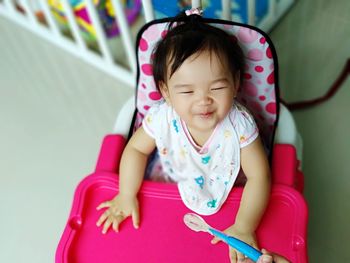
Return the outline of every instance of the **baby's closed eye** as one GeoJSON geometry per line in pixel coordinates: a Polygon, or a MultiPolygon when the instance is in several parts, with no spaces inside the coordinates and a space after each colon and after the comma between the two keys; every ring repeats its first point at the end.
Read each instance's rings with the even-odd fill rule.
{"type": "Polygon", "coordinates": [[[181,91],[177,92],[180,94],[193,94],[193,91],[189,90],[185,91],[181,91]]]}
{"type": "Polygon", "coordinates": [[[228,88],[226,87],[218,87],[210,89],[213,91],[217,91],[222,90],[228,88]]]}

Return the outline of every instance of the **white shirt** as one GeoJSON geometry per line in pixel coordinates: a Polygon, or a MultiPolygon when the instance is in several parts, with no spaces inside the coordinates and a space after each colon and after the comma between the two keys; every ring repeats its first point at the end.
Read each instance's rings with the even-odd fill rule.
{"type": "Polygon", "coordinates": [[[208,140],[202,147],[197,145],[192,138],[188,130],[186,125],[180,118],[173,108],[168,106],[165,102],[161,102],[154,105],[150,108],[142,123],[144,131],[154,139],[158,150],[163,170],[173,181],[177,182],[179,191],[184,204],[190,209],[197,213],[204,215],[208,215],[216,213],[225,201],[233,186],[240,169],[240,148],[244,147],[254,141],[258,135],[258,130],[253,118],[244,107],[236,102],[227,116],[218,124],[208,140]]]}

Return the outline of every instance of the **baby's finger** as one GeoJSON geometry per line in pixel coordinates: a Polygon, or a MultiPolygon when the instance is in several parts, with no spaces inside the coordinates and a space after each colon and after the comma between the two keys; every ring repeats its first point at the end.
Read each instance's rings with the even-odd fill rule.
{"type": "Polygon", "coordinates": [[[110,214],[108,210],[104,212],[100,217],[96,224],[98,227],[101,226],[102,223],[108,218],[109,214],[110,214]]]}
{"type": "Polygon", "coordinates": [[[98,210],[99,210],[103,208],[110,207],[110,203],[111,202],[107,201],[100,204],[100,205],[95,208],[98,210]]]}
{"type": "Polygon", "coordinates": [[[132,213],[132,219],[134,227],[134,228],[138,229],[139,227],[140,219],[139,212],[136,210],[135,209],[132,213]]]}
{"type": "Polygon", "coordinates": [[[244,256],[245,255],[239,252],[237,252],[237,261],[240,262],[244,262],[246,257],[244,256]]]}
{"type": "Polygon", "coordinates": [[[114,220],[110,217],[108,217],[104,224],[102,232],[104,234],[107,232],[113,221],[114,220]]]}
{"type": "Polygon", "coordinates": [[[271,263],[273,262],[273,258],[271,254],[266,249],[262,249],[261,251],[263,254],[263,255],[259,257],[258,263],[271,263]]]}
{"type": "Polygon", "coordinates": [[[113,221],[113,226],[112,226],[115,232],[119,232],[119,228],[120,224],[124,221],[126,217],[121,213],[120,213],[116,215],[115,214],[113,221]]]}
{"type": "Polygon", "coordinates": [[[260,263],[272,263],[273,261],[273,260],[272,256],[266,254],[262,254],[264,255],[260,256],[257,262],[260,263]]]}
{"type": "Polygon", "coordinates": [[[237,261],[237,254],[236,250],[230,248],[229,252],[230,262],[232,263],[236,263],[237,261]]]}
{"type": "Polygon", "coordinates": [[[219,238],[215,237],[211,240],[211,244],[216,244],[220,242],[221,240],[219,238]]]}
{"type": "Polygon", "coordinates": [[[118,220],[114,219],[113,222],[113,223],[112,227],[115,232],[119,232],[119,224],[118,220]]]}

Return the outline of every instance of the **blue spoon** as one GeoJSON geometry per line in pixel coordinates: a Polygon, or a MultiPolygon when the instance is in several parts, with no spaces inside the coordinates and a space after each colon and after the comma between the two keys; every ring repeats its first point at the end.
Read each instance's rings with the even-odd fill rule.
{"type": "Polygon", "coordinates": [[[230,246],[237,250],[252,260],[252,261],[257,262],[262,253],[253,247],[242,241],[236,238],[227,235],[222,232],[217,230],[213,228],[205,222],[203,218],[196,214],[191,213],[187,213],[184,217],[184,223],[191,229],[197,232],[201,231],[209,233],[219,238],[230,246]]]}

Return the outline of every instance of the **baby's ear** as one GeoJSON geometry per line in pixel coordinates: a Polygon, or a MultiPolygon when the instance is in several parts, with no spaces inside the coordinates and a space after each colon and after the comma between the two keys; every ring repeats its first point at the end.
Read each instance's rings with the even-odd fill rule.
{"type": "Polygon", "coordinates": [[[234,84],[235,82],[235,88],[237,92],[239,88],[241,83],[241,74],[239,70],[235,75],[234,84]]]}
{"type": "Polygon", "coordinates": [[[235,77],[233,81],[234,83],[234,90],[235,94],[237,94],[239,90],[241,83],[241,76],[240,72],[237,72],[235,75],[235,77]]]}
{"type": "Polygon", "coordinates": [[[169,91],[167,85],[163,82],[162,81],[159,85],[159,89],[161,93],[162,96],[168,104],[168,105],[172,105],[170,104],[170,100],[169,91]]]}

